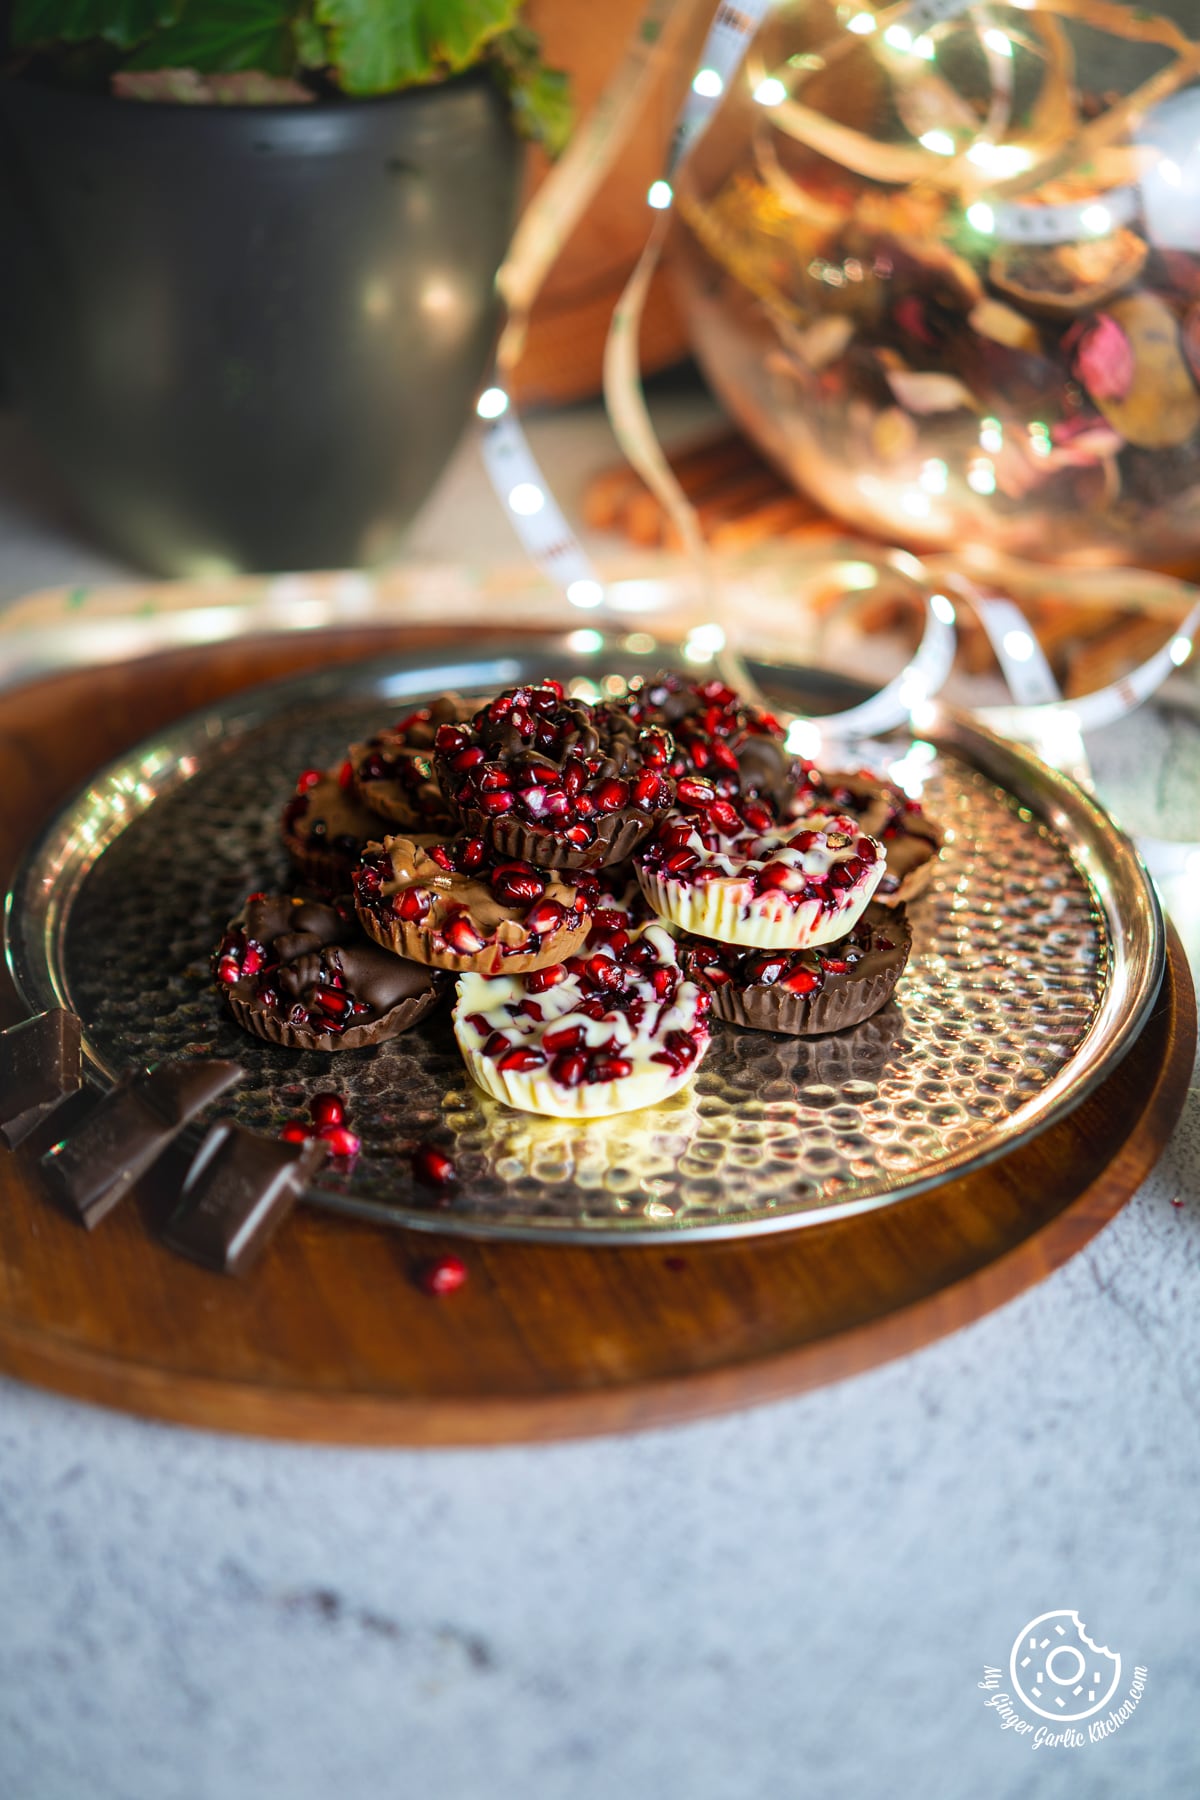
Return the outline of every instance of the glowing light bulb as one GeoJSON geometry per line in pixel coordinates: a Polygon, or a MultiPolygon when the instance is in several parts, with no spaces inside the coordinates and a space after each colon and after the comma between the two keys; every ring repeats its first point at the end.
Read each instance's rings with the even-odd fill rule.
{"type": "Polygon", "coordinates": [[[509,402],[506,393],[498,387],[493,386],[485,390],[478,399],[476,407],[477,415],[481,418],[489,420],[499,417],[507,410],[509,402]]]}
{"type": "Polygon", "coordinates": [[[545,504],[545,495],[541,489],[533,483],[526,482],[517,484],[508,494],[508,505],[511,511],[521,516],[531,516],[541,511],[545,504]]]}

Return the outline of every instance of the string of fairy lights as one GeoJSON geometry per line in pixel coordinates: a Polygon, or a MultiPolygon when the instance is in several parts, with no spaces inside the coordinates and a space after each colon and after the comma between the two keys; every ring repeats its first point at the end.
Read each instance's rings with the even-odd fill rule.
{"type": "MultiPolygon", "coordinates": [[[[822,122],[801,103],[805,82],[864,39],[877,36],[890,54],[935,63],[941,31],[961,24],[976,33],[992,75],[994,103],[981,130],[966,142],[950,130],[930,126],[911,147],[880,146],[861,135],[862,157],[873,170],[889,157],[900,176],[911,169],[911,157],[961,194],[966,225],[996,243],[1055,244],[1102,238],[1132,219],[1140,203],[1137,189],[1124,185],[1063,205],[1033,204],[1002,190],[1036,173],[1037,147],[1003,140],[1012,109],[1013,36],[976,0],[916,0],[878,12],[847,9],[842,31],[824,50],[792,58],[780,69],[764,69],[747,55],[771,0],[718,4],[676,123],[664,169],[646,193],[651,223],[645,250],[614,312],[605,359],[605,396],[614,432],[627,458],[664,506],[693,562],[713,618],[703,631],[707,651],[753,692],[726,614],[721,571],[713,566],[694,512],[657,442],[641,388],[636,341],[645,296],[665,240],[679,172],[733,84],[741,79],[770,121],[821,148],[822,122]]],[[[663,0],[651,0],[609,89],[527,211],[500,279],[511,313],[492,378],[477,402],[487,472],[527,554],[562,591],[570,606],[588,612],[605,607],[607,587],[553,495],[526,438],[507,384],[523,343],[525,320],[543,278],[612,161],[650,72],[669,9],[663,0]]],[[[1047,759],[1087,774],[1082,734],[1102,728],[1143,702],[1191,655],[1200,623],[1200,599],[1167,645],[1120,681],[1066,704],[1020,606],[963,575],[933,577],[917,559],[898,551],[925,612],[921,642],[905,667],[870,699],[845,712],[794,722],[792,748],[810,755],[831,739],[874,735],[914,721],[945,682],[954,661],[956,604],[972,606],[992,644],[1014,703],[978,712],[984,724],[1039,748],[1047,759]]],[[[1004,448],[1004,425],[990,414],[979,423],[979,452],[966,469],[967,484],[984,496],[995,489],[994,457],[1004,448]]],[[[930,457],[901,507],[920,518],[949,480],[945,462],[930,457]]],[[[1049,429],[1035,421],[1027,429],[1033,454],[1050,454],[1049,429]]],[[[1071,11],[1077,0],[1039,0],[1055,11],[1071,11]]],[[[1170,183],[1174,163],[1160,157],[1157,177],[1170,183]]]]}

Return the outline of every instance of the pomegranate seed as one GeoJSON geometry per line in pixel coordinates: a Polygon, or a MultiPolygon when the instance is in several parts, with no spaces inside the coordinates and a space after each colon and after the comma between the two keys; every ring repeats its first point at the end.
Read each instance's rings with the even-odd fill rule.
{"type": "Polygon", "coordinates": [[[451,1158],[434,1146],[427,1143],[420,1143],[412,1153],[411,1164],[414,1178],[431,1187],[443,1187],[453,1182],[457,1175],[451,1158]]]}
{"type": "Polygon", "coordinates": [[[708,809],[707,822],[725,836],[735,836],[742,830],[742,821],[735,807],[727,801],[718,801],[708,809]]]}
{"type": "Polygon", "coordinates": [[[435,735],[434,743],[436,750],[444,755],[451,756],[467,748],[468,740],[463,731],[451,724],[442,724],[438,729],[435,735]]]}
{"type": "Polygon", "coordinates": [[[465,917],[459,917],[452,921],[445,929],[444,933],[446,940],[455,952],[465,955],[474,955],[486,947],[486,941],[469,919],[465,917]]]}
{"type": "Polygon", "coordinates": [[[728,772],[737,773],[738,769],[737,759],[731,748],[724,742],[718,739],[711,744],[711,754],[713,759],[717,764],[728,772]]]}
{"type": "Polygon", "coordinates": [[[581,823],[567,829],[563,835],[575,848],[588,848],[594,840],[594,829],[581,823]]]}
{"type": "Polygon", "coordinates": [[[418,1275],[419,1285],[427,1295],[437,1298],[445,1297],[459,1290],[467,1282],[468,1274],[466,1266],[458,1256],[447,1255],[423,1266],[418,1275]]]}
{"type": "Polygon", "coordinates": [[[767,890],[797,888],[803,885],[803,877],[800,872],[788,865],[780,862],[768,862],[757,874],[757,884],[759,888],[767,890]]]}
{"type": "MultiPolygon", "coordinates": [[[[540,817],[547,807],[547,790],[541,785],[535,784],[521,790],[519,796],[521,804],[526,813],[534,818],[540,817]]],[[[565,804],[567,796],[562,796],[565,804]]]]}
{"type": "Polygon", "coordinates": [[[231,954],[220,958],[217,968],[217,979],[227,985],[232,985],[240,980],[240,968],[236,957],[231,954]]]}
{"type": "Polygon", "coordinates": [[[677,797],[681,802],[707,808],[717,799],[716,791],[709,782],[690,777],[683,777],[677,784],[677,797]]]}
{"type": "Polygon", "coordinates": [[[571,809],[571,801],[569,796],[561,790],[553,790],[546,793],[543,809],[544,816],[548,818],[561,818],[567,816],[571,809]]]}
{"type": "Polygon", "coordinates": [[[312,1097],[309,1103],[309,1112],[316,1125],[329,1125],[336,1126],[344,1123],[344,1107],[341,1098],[336,1094],[324,1092],[312,1097]]]}
{"type": "Polygon", "coordinates": [[[511,785],[510,777],[504,769],[494,766],[488,766],[482,772],[478,779],[478,784],[482,792],[488,792],[508,789],[511,785]]]}
{"type": "Polygon", "coordinates": [[[816,973],[801,966],[783,978],[781,985],[792,992],[801,995],[813,992],[821,987],[821,979],[816,973]]]}
{"type": "Polygon", "coordinates": [[[531,1047],[517,1046],[499,1059],[498,1067],[504,1073],[520,1073],[529,1072],[545,1066],[547,1059],[541,1051],[531,1047]]]}
{"type": "Polygon", "coordinates": [[[541,936],[547,935],[557,930],[566,922],[568,915],[565,910],[558,902],[543,898],[536,902],[525,915],[524,924],[529,931],[541,936]]]}
{"type": "Polygon", "coordinates": [[[545,882],[531,870],[523,873],[506,874],[500,881],[494,881],[495,890],[499,897],[505,901],[514,904],[527,902],[531,903],[540,899],[545,890],[545,882]]]}
{"type": "Polygon", "coordinates": [[[583,1025],[566,1023],[553,1027],[544,1033],[541,1040],[543,1047],[552,1054],[574,1051],[583,1047],[585,1039],[585,1031],[583,1025]]]}
{"type": "Polygon", "coordinates": [[[752,985],[772,985],[777,981],[786,967],[787,959],[783,956],[769,956],[752,959],[746,971],[752,985]]]}
{"type": "Polygon", "coordinates": [[[627,806],[629,799],[629,786],[627,782],[609,778],[600,783],[595,792],[595,804],[603,811],[615,811],[627,806]]]}
{"type": "Polygon", "coordinates": [[[826,973],[845,973],[849,970],[850,964],[847,960],[821,958],[821,966],[826,973]]]}
{"type": "Polygon", "coordinates": [[[651,771],[645,771],[637,779],[633,786],[632,795],[635,805],[645,807],[654,805],[657,800],[661,783],[660,777],[651,771]]]}
{"type": "Polygon", "coordinates": [[[343,791],[347,791],[353,786],[353,767],[348,759],[341,764],[338,773],[338,782],[340,787],[343,791]]]}
{"type": "Polygon", "coordinates": [[[512,793],[503,789],[481,793],[478,798],[478,804],[481,810],[489,816],[498,816],[512,809],[514,802],[512,793]]]}
{"type": "Polygon", "coordinates": [[[343,1125],[323,1125],[318,1127],[314,1135],[326,1142],[331,1156],[348,1159],[357,1156],[361,1150],[361,1138],[343,1125]]]}
{"type": "Polygon", "coordinates": [[[595,1057],[589,1071],[589,1081],[598,1083],[613,1081],[627,1077],[632,1073],[633,1063],[627,1059],[618,1057],[595,1057]]]}
{"type": "Polygon", "coordinates": [[[432,904],[430,894],[425,890],[414,887],[409,887],[392,897],[392,910],[394,915],[402,921],[412,923],[420,922],[428,913],[432,904]]]}
{"type": "Polygon", "coordinates": [[[479,746],[469,746],[452,757],[450,761],[451,768],[457,773],[463,773],[476,766],[485,760],[485,751],[479,746]]]}
{"type": "Polygon", "coordinates": [[[308,1125],[301,1121],[293,1120],[288,1122],[281,1128],[279,1136],[282,1141],[293,1143],[302,1143],[307,1142],[312,1134],[308,1125]]]}
{"type": "Polygon", "coordinates": [[[350,1011],[352,1004],[350,997],[344,992],[330,987],[320,987],[314,995],[315,1004],[334,1019],[341,1018],[350,1011]]]}
{"type": "Polygon", "coordinates": [[[676,972],[663,964],[651,971],[651,980],[656,998],[660,1000],[665,1000],[672,996],[677,984],[676,972]]]}
{"type": "Polygon", "coordinates": [[[745,821],[753,830],[761,832],[770,829],[773,821],[770,811],[764,806],[756,802],[750,802],[743,805],[742,814],[745,821]]]}
{"type": "Polygon", "coordinates": [[[511,1041],[504,1033],[497,1030],[493,1032],[483,1047],[483,1055],[491,1059],[495,1059],[501,1056],[512,1047],[511,1041]]]}
{"type": "Polygon", "coordinates": [[[671,854],[665,861],[663,866],[666,872],[672,874],[688,873],[699,865],[700,858],[693,852],[689,850],[678,850],[671,854]]]}
{"type": "Polygon", "coordinates": [[[639,740],[639,747],[644,761],[653,768],[662,768],[669,760],[672,746],[671,741],[665,733],[654,729],[643,731],[639,740]]]}
{"type": "Polygon", "coordinates": [[[587,1060],[584,1055],[576,1053],[567,1053],[556,1056],[550,1066],[550,1074],[553,1080],[564,1087],[571,1088],[579,1086],[583,1081],[587,1073],[587,1060]]]}
{"type": "Polygon", "coordinates": [[[552,964],[540,969],[531,971],[525,977],[525,985],[528,991],[534,993],[544,992],[566,979],[567,972],[563,964],[552,964]]]}
{"type": "Polygon", "coordinates": [[[541,1005],[529,998],[525,998],[515,1007],[515,1016],[525,1016],[538,1023],[543,1021],[543,1010],[541,1005]]]}
{"type": "Polygon", "coordinates": [[[580,758],[572,757],[564,765],[561,778],[563,787],[566,793],[574,799],[582,789],[587,779],[587,771],[585,763],[580,758]]]}
{"type": "Polygon", "coordinates": [[[305,793],[317,785],[323,778],[323,771],[316,769],[309,769],[302,772],[298,778],[296,786],[297,795],[305,793]]]}

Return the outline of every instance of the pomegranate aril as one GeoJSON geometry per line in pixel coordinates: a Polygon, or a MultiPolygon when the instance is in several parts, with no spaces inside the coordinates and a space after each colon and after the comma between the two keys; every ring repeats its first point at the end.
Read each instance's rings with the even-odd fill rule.
{"type": "Polygon", "coordinates": [[[447,723],[439,726],[434,741],[436,750],[444,755],[453,755],[467,748],[468,740],[464,732],[457,727],[447,723]]]}
{"type": "Polygon", "coordinates": [[[432,1297],[445,1297],[459,1290],[468,1280],[468,1270],[460,1257],[447,1255],[423,1266],[418,1275],[419,1283],[423,1291],[432,1297]]]}
{"type": "Polygon", "coordinates": [[[682,803],[708,808],[717,798],[716,791],[709,782],[688,775],[678,780],[676,790],[677,797],[682,803]]]}
{"type": "Polygon", "coordinates": [[[706,822],[727,837],[736,836],[742,829],[742,821],[735,807],[727,801],[717,801],[708,810],[706,822]]]}
{"type": "Polygon", "coordinates": [[[562,771],[561,780],[565,792],[573,798],[581,791],[587,780],[587,766],[580,758],[571,757],[565,764],[562,771]]]}
{"type": "MultiPolygon", "coordinates": [[[[539,818],[547,809],[547,792],[545,788],[535,784],[520,791],[519,796],[520,804],[527,814],[534,818],[539,818]]],[[[562,796],[564,803],[564,812],[566,809],[566,797],[562,796]]]]}
{"type": "Polygon", "coordinates": [[[578,1087],[585,1079],[588,1067],[587,1058],[581,1053],[563,1053],[554,1057],[549,1070],[551,1078],[560,1085],[570,1088],[578,1087]]]}
{"type": "Polygon", "coordinates": [[[575,848],[588,848],[594,840],[594,829],[581,823],[567,829],[563,835],[575,848]]]}
{"type": "Polygon", "coordinates": [[[297,794],[303,794],[319,783],[323,778],[323,771],[316,769],[309,769],[302,772],[297,781],[296,788],[297,794]]]}
{"type": "Polygon", "coordinates": [[[482,1054],[490,1059],[494,1059],[502,1055],[512,1047],[512,1041],[501,1031],[493,1030],[483,1047],[482,1054]]]}
{"type": "Polygon", "coordinates": [[[341,764],[338,774],[339,787],[344,791],[349,790],[353,783],[353,767],[350,761],[346,760],[341,764]]]}
{"type": "Polygon", "coordinates": [[[526,1073],[545,1066],[547,1060],[542,1051],[530,1047],[518,1046],[499,1059],[498,1066],[502,1073],[526,1073]]]}
{"type": "Polygon", "coordinates": [[[773,823],[772,815],[768,808],[756,802],[742,804],[742,815],[748,826],[752,829],[760,832],[769,830],[773,823]]]}
{"type": "Polygon", "coordinates": [[[633,1064],[626,1058],[597,1056],[592,1059],[588,1072],[588,1083],[603,1083],[625,1078],[632,1074],[633,1064]]]}
{"type": "Polygon", "coordinates": [[[478,796],[477,803],[481,811],[489,816],[496,816],[506,813],[512,809],[514,802],[512,793],[503,789],[483,793],[478,796]]]}
{"type": "Polygon", "coordinates": [[[329,1155],[342,1158],[350,1158],[358,1155],[361,1150],[361,1138],[343,1125],[319,1126],[314,1134],[328,1145],[329,1155]]]}
{"type": "Polygon", "coordinates": [[[459,870],[465,873],[473,873],[480,868],[486,859],[486,847],[483,839],[476,837],[461,842],[457,847],[457,859],[459,870]]]}
{"type": "Polygon", "coordinates": [[[485,760],[485,752],[480,746],[472,745],[460,751],[451,758],[451,768],[457,773],[464,773],[473,768],[485,760]]]}
{"type": "Polygon", "coordinates": [[[526,988],[529,992],[536,993],[545,992],[567,978],[567,971],[562,964],[552,964],[541,969],[530,971],[524,978],[526,988]]]}
{"type": "Polygon", "coordinates": [[[461,917],[454,920],[445,927],[444,934],[447,942],[456,953],[467,955],[473,955],[486,948],[486,940],[468,918],[461,917]]]}
{"type": "Polygon", "coordinates": [[[689,872],[698,866],[700,859],[693,851],[682,849],[674,852],[666,858],[663,866],[666,872],[672,874],[680,874],[689,872]]]}
{"type": "Polygon", "coordinates": [[[241,972],[238,960],[234,955],[228,954],[220,958],[217,965],[217,979],[225,985],[234,985],[241,977],[241,972]]]}
{"type": "Polygon", "coordinates": [[[395,895],[392,900],[392,910],[394,915],[404,922],[413,923],[420,922],[428,913],[432,903],[428,892],[420,888],[410,887],[395,895]]]}
{"type": "Polygon", "coordinates": [[[456,873],[453,855],[448,847],[442,844],[434,844],[427,852],[430,858],[444,871],[448,873],[456,873]]]}
{"type": "Polygon", "coordinates": [[[634,804],[640,806],[651,806],[657,803],[662,778],[650,771],[644,771],[633,784],[632,795],[634,804]]]}
{"type": "Polygon", "coordinates": [[[848,972],[850,964],[847,960],[838,958],[827,958],[821,957],[821,966],[826,973],[835,973],[839,974],[848,972]]]}
{"type": "Polygon", "coordinates": [[[508,790],[511,785],[510,777],[505,770],[494,766],[487,766],[477,779],[480,790],[485,793],[500,790],[508,790]]]}
{"type": "Polygon", "coordinates": [[[556,901],[543,898],[536,902],[525,915],[524,924],[528,930],[540,936],[546,935],[559,929],[567,919],[568,915],[564,908],[556,901]]]}
{"type": "Polygon", "coordinates": [[[677,976],[675,971],[665,965],[657,967],[651,971],[650,979],[657,999],[662,1000],[670,998],[673,994],[677,985],[677,976]]]}
{"type": "Polygon", "coordinates": [[[288,1122],[280,1129],[279,1136],[282,1141],[293,1143],[306,1143],[314,1133],[307,1123],[297,1120],[293,1120],[288,1122]]]}
{"type": "Polygon", "coordinates": [[[352,1002],[350,996],[343,991],[328,987],[320,987],[315,991],[314,1003],[334,1019],[339,1019],[351,1010],[352,1002]]]}
{"type": "Polygon", "coordinates": [[[545,881],[531,870],[525,872],[506,875],[501,881],[495,883],[495,890],[500,898],[512,904],[533,903],[540,899],[545,890],[545,881]]]}
{"type": "Polygon", "coordinates": [[[601,782],[596,789],[594,795],[595,805],[603,811],[616,811],[626,806],[629,801],[629,785],[626,781],[610,778],[601,782]]]}
{"type": "Polygon", "coordinates": [[[765,956],[751,959],[746,968],[747,979],[753,985],[771,985],[775,983],[786,968],[787,960],[786,956],[765,956]]]}
{"type": "Polygon", "coordinates": [[[792,992],[801,995],[815,991],[822,986],[820,975],[804,967],[800,967],[783,977],[780,985],[792,992]]]}
{"type": "Polygon", "coordinates": [[[729,745],[719,739],[710,745],[712,759],[722,768],[731,773],[737,773],[739,768],[736,757],[729,745]]]}
{"type": "Polygon", "coordinates": [[[426,1185],[434,1187],[443,1187],[454,1181],[456,1172],[451,1158],[435,1146],[427,1143],[417,1145],[411,1156],[411,1164],[414,1177],[426,1185]]]}
{"type": "Polygon", "coordinates": [[[543,1047],[553,1055],[562,1052],[569,1052],[582,1048],[586,1037],[585,1028],[580,1024],[565,1023],[554,1026],[544,1032],[540,1040],[543,1047]]]}
{"type": "Polygon", "coordinates": [[[337,1094],[323,1092],[313,1096],[309,1102],[309,1112],[316,1125],[340,1125],[344,1123],[344,1107],[341,1098],[337,1094]]]}
{"type": "Polygon", "coordinates": [[[621,986],[623,979],[620,967],[613,958],[600,954],[596,954],[587,960],[587,978],[592,985],[607,990],[611,990],[621,986]]]}
{"type": "Polygon", "coordinates": [[[803,873],[788,865],[780,862],[769,862],[757,873],[757,883],[760,889],[770,890],[788,888],[799,888],[803,883],[803,873]]]}

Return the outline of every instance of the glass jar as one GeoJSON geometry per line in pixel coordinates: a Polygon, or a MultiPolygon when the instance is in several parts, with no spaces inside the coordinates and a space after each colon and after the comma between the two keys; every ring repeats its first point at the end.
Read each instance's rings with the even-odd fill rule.
{"type": "MultiPolygon", "coordinates": [[[[875,13],[869,6],[808,0],[769,13],[711,130],[676,178],[674,259],[693,344],[711,384],[746,431],[801,488],[854,525],[919,549],[978,542],[1015,555],[1081,563],[1144,562],[1179,567],[1200,554],[1200,90],[1200,46],[1170,14],[1097,0],[1032,0],[1020,6],[925,0],[875,13]]],[[[1175,0],[1175,12],[1196,21],[1195,0],[1175,0]]]]}

